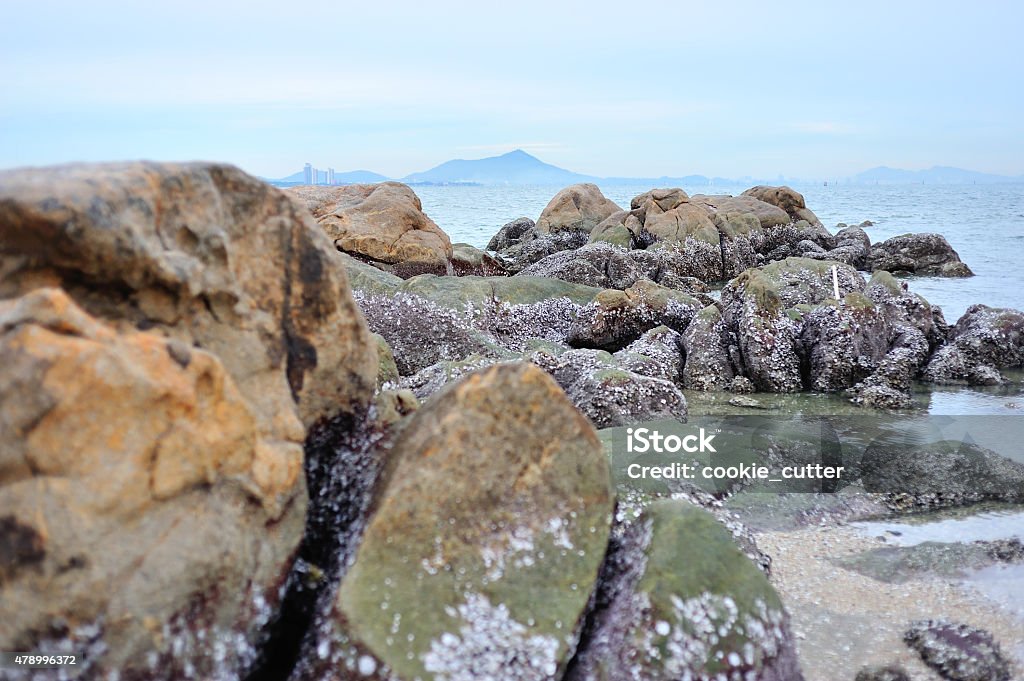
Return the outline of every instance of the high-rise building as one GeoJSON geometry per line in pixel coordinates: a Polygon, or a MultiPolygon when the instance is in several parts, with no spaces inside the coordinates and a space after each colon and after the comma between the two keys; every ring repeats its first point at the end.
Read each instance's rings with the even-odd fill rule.
{"type": "Polygon", "coordinates": [[[329,167],[327,173],[327,185],[335,185],[335,170],[329,167]]]}
{"type": "Polygon", "coordinates": [[[310,163],[306,163],[304,167],[304,184],[310,185],[314,183],[313,169],[310,163]]]}

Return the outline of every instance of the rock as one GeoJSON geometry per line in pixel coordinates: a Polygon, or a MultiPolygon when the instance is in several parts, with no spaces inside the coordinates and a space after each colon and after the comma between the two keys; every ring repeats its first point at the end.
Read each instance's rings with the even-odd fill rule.
{"type": "Polygon", "coordinates": [[[486,250],[491,251],[503,251],[514,245],[518,244],[522,240],[524,236],[534,228],[535,224],[533,220],[527,217],[520,217],[502,226],[499,230],[490,240],[487,245],[486,250]]]}
{"type": "Polygon", "coordinates": [[[682,386],[683,356],[682,352],[683,342],[681,334],[665,326],[658,326],[645,333],[637,340],[613,355],[623,369],[640,375],[667,380],[682,386]]]}
{"type": "Polygon", "coordinates": [[[683,370],[683,385],[687,388],[707,391],[728,389],[736,374],[736,368],[730,357],[730,348],[736,349],[734,354],[739,352],[735,335],[726,328],[719,308],[711,304],[700,311],[693,319],[683,335],[682,341],[685,352],[685,362],[683,370]]]}
{"type": "Polygon", "coordinates": [[[745,215],[753,215],[764,230],[768,230],[791,223],[792,219],[785,211],[778,207],[754,197],[745,195],[738,196],[716,195],[693,195],[692,201],[706,206],[715,213],[728,218],[745,215]]]}
{"type": "Polygon", "coordinates": [[[638,238],[645,232],[642,219],[637,216],[638,211],[633,210],[629,211],[618,211],[610,215],[593,229],[590,234],[589,241],[593,243],[601,242],[608,243],[627,249],[638,247],[638,238]]]}
{"type": "Polygon", "coordinates": [[[469,276],[456,278],[431,275],[422,275],[410,279],[400,286],[399,292],[420,296],[448,309],[464,311],[469,307],[479,310],[484,309],[488,303],[495,301],[516,305],[534,303],[565,298],[577,304],[587,304],[601,289],[597,287],[579,285],[548,277],[525,276],[505,277],[483,277],[469,276]]]}
{"type": "Polygon", "coordinates": [[[525,233],[519,243],[512,245],[498,253],[502,263],[509,273],[515,274],[532,264],[546,257],[558,252],[578,249],[587,243],[589,239],[589,233],[581,230],[562,231],[551,233],[540,233],[536,227],[525,233]]]}
{"type": "Polygon", "coordinates": [[[384,295],[391,295],[399,289],[403,281],[400,277],[377,268],[344,253],[339,253],[342,262],[346,272],[351,289],[371,294],[384,295]]]}
{"type": "Polygon", "coordinates": [[[684,330],[697,311],[703,307],[702,303],[688,294],[666,288],[645,280],[641,280],[624,291],[609,289],[598,294],[593,301],[581,309],[578,317],[570,329],[566,340],[570,346],[603,349],[613,351],[621,349],[639,338],[643,333],[660,325],[664,325],[677,331],[684,330]]]}
{"type": "Polygon", "coordinates": [[[576,407],[598,428],[607,428],[660,419],[674,419],[685,422],[687,414],[686,400],[679,388],[669,380],[642,375],[622,368],[613,356],[604,351],[584,349],[568,351],[556,356],[546,352],[538,352],[531,355],[529,361],[539,366],[552,376],[563,389],[576,407]]]}
{"type": "Polygon", "coordinates": [[[449,238],[423,211],[419,198],[411,188],[398,182],[383,182],[376,184],[337,186],[309,186],[289,188],[290,192],[305,204],[323,230],[339,249],[403,278],[423,273],[448,274],[453,250],[449,238]]]}
{"type": "MultiPolygon", "coordinates": [[[[799,341],[802,313],[797,307],[817,305],[832,297],[832,263],[799,258],[789,258],[758,269],[751,269],[729,282],[722,292],[723,320],[726,327],[736,333],[745,375],[752,380],[757,389],[772,392],[795,392],[802,388],[800,349],[799,341]]],[[[836,264],[841,294],[864,290],[864,281],[852,267],[836,264]]]]}
{"type": "Polygon", "coordinates": [[[811,389],[820,392],[833,392],[850,387],[871,375],[889,351],[890,331],[886,318],[872,301],[852,291],[840,302],[821,304],[803,316],[800,340],[803,347],[803,356],[811,389]]]}
{"type": "Polygon", "coordinates": [[[379,425],[386,428],[394,426],[419,408],[420,403],[413,391],[406,389],[384,390],[378,393],[375,399],[376,415],[376,420],[379,425]]]}
{"type": "Polygon", "coordinates": [[[949,344],[939,348],[932,357],[923,373],[924,380],[936,383],[945,383],[965,381],[972,385],[992,385],[1006,382],[998,369],[1024,367],[1024,313],[1018,310],[1003,308],[992,308],[982,305],[972,305],[949,332],[949,344]]]}
{"type": "Polygon", "coordinates": [[[960,259],[943,235],[930,233],[898,235],[871,248],[870,263],[873,271],[882,270],[893,272],[921,275],[953,277],[966,277],[973,276],[973,272],[960,259]]]}
{"type": "Polygon", "coordinates": [[[700,279],[690,276],[692,259],[680,249],[668,247],[643,250],[627,250],[609,243],[599,241],[590,243],[576,250],[559,252],[546,257],[521,271],[515,276],[544,276],[589,286],[625,290],[641,279],[646,279],[670,288],[696,294],[710,291],[709,287],[700,279]]]}
{"type": "Polygon", "coordinates": [[[391,679],[538,679],[555,677],[575,650],[587,605],[606,548],[614,499],[607,462],[595,432],[550,378],[531,364],[502,364],[473,374],[446,388],[411,417],[395,442],[378,487],[361,544],[337,594],[330,626],[321,632],[314,676],[383,670],[391,679]]]}
{"type": "Polygon", "coordinates": [[[769,408],[757,400],[752,398],[739,396],[728,399],[728,404],[738,407],[753,409],[769,409],[769,408]]]}
{"type": "Polygon", "coordinates": [[[752,197],[769,204],[776,206],[786,212],[792,222],[805,221],[812,225],[821,225],[820,221],[807,207],[803,196],[787,186],[756,186],[743,192],[743,196],[752,197]]]}
{"type": "Polygon", "coordinates": [[[794,641],[782,603],[764,575],[734,544],[729,533],[711,514],[683,501],[660,501],[650,505],[608,555],[588,637],[567,677],[568,681],[623,679],[663,680],[755,678],[764,681],[802,681],[794,641]]]}
{"type": "Polygon", "coordinates": [[[865,667],[859,670],[854,681],[911,681],[910,677],[902,667],[892,665],[882,667],[878,666],[865,667]]]}
{"type": "Polygon", "coordinates": [[[492,356],[471,355],[463,359],[454,361],[442,361],[421,370],[412,375],[401,378],[398,383],[401,389],[408,389],[418,400],[423,401],[435,394],[447,385],[472,372],[492,366],[502,360],[492,356]]]}
{"type": "Polygon", "coordinates": [[[379,334],[375,333],[372,336],[377,346],[378,362],[376,385],[379,391],[384,384],[398,380],[400,374],[395,361],[393,353],[385,338],[379,334]]]}
{"type": "Polygon", "coordinates": [[[936,507],[961,505],[978,501],[1018,501],[1024,499],[1024,465],[968,442],[944,441],[929,443],[875,441],[867,448],[863,456],[861,476],[866,490],[872,492],[912,496],[936,507]]]}
{"type": "Polygon", "coordinates": [[[217,356],[255,412],[263,433],[271,441],[301,444],[306,426],[323,418],[362,410],[372,397],[377,356],[365,324],[349,294],[341,258],[307,214],[288,195],[230,166],[204,163],[163,164],[141,163],[71,165],[0,173],[0,257],[4,274],[0,282],[0,298],[12,298],[40,286],[60,286],[87,312],[120,330],[147,329],[217,356]]]}
{"type": "Polygon", "coordinates": [[[550,277],[583,285],[623,290],[633,285],[639,279],[644,278],[644,273],[631,256],[632,252],[605,242],[594,242],[575,250],[559,252],[546,257],[521,271],[515,276],[535,276],[550,277]]]}
{"type": "Polygon", "coordinates": [[[506,268],[497,260],[483,251],[468,244],[458,243],[453,245],[451,261],[454,276],[465,276],[469,275],[482,276],[504,276],[508,274],[506,268]]]}
{"type": "Polygon", "coordinates": [[[596,185],[588,183],[572,185],[561,190],[552,198],[542,212],[536,224],[536,231],[540,234],[573,231],[589,233],[599,224],[613,213],[621,210],[616,204],[605,197],[596,185]]]}
{"type": "Polygon", "coordinates": [[[1003,655],[999,645],[989,632],[971,626],[943,621],[923,621],[914,623],[904,636],[907,645],[917,652],[925,662],[944,678],[953,681],[1010,681],[1010,664],[1003,655]]]}
{"type": "MultiPolygon", "coordinates": [[[[243,673],[255,657],[260,634],[280,600],[280,591],[303,532],[306,502],[301,443],[278,440],[216,355],[157,333],[107,325],[84,311],[59,288],[37,288],[19,298],[0,301],[0,356],[6,368],[0,377],[0,542],[5,548],[0,570],[0,648],[78,655],[81,671],[95,678],[232,678],[243,673]]],[[[9,201],[3,225],[12,226],[9,201]]]]}
{"type": "Polygon", "coordinates": [[[366,296],[357,291],[355,297],[371,330],[382,337],[391,349],[400,375],[407,376],[442,361],[460,360],[475,354],[497,358],[510,355],[490,335],[475,326],[471,315],[439,306],[417,295],[398,293],[390,297],[366,296]]]}

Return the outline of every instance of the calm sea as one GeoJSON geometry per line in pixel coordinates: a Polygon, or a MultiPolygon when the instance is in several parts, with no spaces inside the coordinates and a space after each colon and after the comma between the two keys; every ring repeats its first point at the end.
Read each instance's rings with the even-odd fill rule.
{"type": "MultiPolygon", "coordinates": [[[[1024,185],[837,185],[794,185],[805,197],[808,205],[831,230],[839,222],[856,224],[869,219],[875,224],[867,230],[873,242],[908,232],[934,231],[943,234],[978,276],[967,279],[913,278],[910,288],[942,307],[949,322],[954,323],[971,303],[984,303],[992,306],[1024,308],[1024,185]]],[[[559,187],[541,186],[419,186],[415,188],[427,214],[457,242],[464,242],[482,248],[502,224],[522,215],[535,220],[559,187]]],[[[631,198],[651,188],[644,186],[607,186],[601,190],[619,205],[627,209],[631,198]]],[[[688,193],[741,193],[742,186],[685,187],[688,193]]]]}

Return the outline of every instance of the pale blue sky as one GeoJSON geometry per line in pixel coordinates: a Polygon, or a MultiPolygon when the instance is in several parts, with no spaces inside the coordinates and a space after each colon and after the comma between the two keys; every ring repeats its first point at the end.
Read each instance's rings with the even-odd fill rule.
{"type": "Polygon", "coordinates": [[[299,169],[304,161],[341,170],[368,169],[399,177],[455,157],[476,158],[520,147],[556,165],[595,175],[680,175],[842,177],[879,164],[915,169],[940,164],[1013,175],[1024,173],[1024,4],[1013,2],[684,2],[487,2],[193,2],[70,2],[5,0],[0,16],[0,167],[69,161],[142,158],[226,160],[259,175],[278,177],[299,169]]]}

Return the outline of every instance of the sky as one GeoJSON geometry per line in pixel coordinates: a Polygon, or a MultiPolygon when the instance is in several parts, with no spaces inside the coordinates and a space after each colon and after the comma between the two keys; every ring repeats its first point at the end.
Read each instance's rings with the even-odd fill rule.
{"type": "Polygon", "coordinates": [[[487,2],[215,1],[142,2],[5,0],[0,17],[0,167],[124,159],[228,161],[256,175],[275,178],[298,171],[304,162],[341,171],[367,169],[397,178],[453,158],[480,158],[520,148],[562,168],[600,176],[844,177],[878,165],[912,169],[949,165],[1002,174],[1024,175],[1024,3],[987,1],[741,2],[547,1],[487,2]]]}

